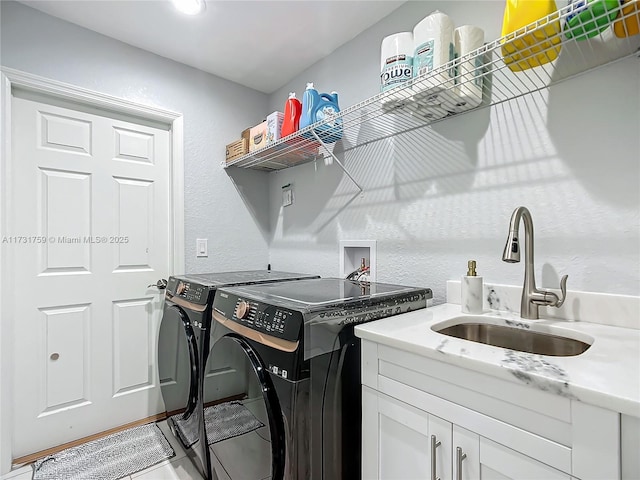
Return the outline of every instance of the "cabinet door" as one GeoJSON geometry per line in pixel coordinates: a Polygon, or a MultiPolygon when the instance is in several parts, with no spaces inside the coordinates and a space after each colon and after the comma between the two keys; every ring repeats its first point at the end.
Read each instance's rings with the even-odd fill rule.
{"type": "Polygon", "coordinates": [[[363,387],[363,479],[398,480],[423,480],[431,478],[429,453],[430,449],[430,439],[428,435],[428,414],[397,400],[375,391],[363,387]]]}
{"type": "Polygon", "coordinates": [[[452,424],[444,419],[433,415],[429,415],[428,426],[428,431],[430,439],[431,474],[428,478],[432,480],[452,480],[452,424]]]}
{"type": "Polygon", "coordinates": [[[479,461],[480,474],[478,478],[485,480],[503,480],[507,479],[520,480],[536,480],[540,479],[551,480],[569,480],[571,477],[567,474],[559,471],[549,466],[485,438],[480,437],[480,452],[479,461]]]}
{"type": "Polygon", "coordinates": [[[453,478],[456,480],[473,480],[480,479],[480,464],[479,460],[480,454],[479,442],[480,436],[457,425],[453,425],[453,440],[452,445],[453,467],[453,478]]]}

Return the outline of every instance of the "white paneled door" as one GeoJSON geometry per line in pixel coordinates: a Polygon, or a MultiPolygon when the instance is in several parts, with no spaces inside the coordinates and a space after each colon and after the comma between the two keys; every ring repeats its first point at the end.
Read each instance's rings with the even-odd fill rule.
{"type": "Polygon", "coordinates": [[[162,292],[148,286],[169,273],[169,189],[170,135],[167,127],[53,101],[27,94],[12,97],[12,150],[11,173],[9,249],[13,258],[14,355],[14,458],[110,429],[163,411],[156,364],[157,334],[161,317],[162,292]]]}

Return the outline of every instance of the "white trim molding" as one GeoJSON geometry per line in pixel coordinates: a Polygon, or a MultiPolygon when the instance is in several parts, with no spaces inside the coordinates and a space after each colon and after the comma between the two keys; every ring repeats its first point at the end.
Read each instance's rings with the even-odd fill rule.
{"type": "MultiPolygon", "coordinates": [[[[0,476],[11,470],[12,451],[11,453],[13,405],[12,395],[13,373],[12,354],[13,322],[9,314],[11,297],[6,291],[9,280],[8,276],[10,256],[6,252],[6,246],[0,242],[0,476]]],[[[0,156],[0,239],[7,235],[7,199],[10,195],[8,178],[10,174],[9,169],[9,160],[11,153],[11,83],[2,72],[0,80],[1,95],[0,108],[0,156]]]]}
{"type": "MultiPolygon", "coordinates": [[[[185,265],[184,208],[184,124],[182,114],[152,106],[142,105],[109,95],[23,72],[18,70],[0,66],[0,86],[1,90],[0,117],[0,143],[1,147],[0,176],[0,239],[7,235],[7,223],[12,186],[11,181],[10,161],[12,153],[11,146],[11,100],[14,88],[48,95],[52,97],[158,122],[169,125],[171,144],[169,204],[172,208],[169,243],[171,256],[168,275],[184,273],[185,265]]],[[[13,430],[12,418],[13,414],[12,384],[13,354],[12,346],[14,313],[9,289],[14,265],[4,246],[0,242],[0,477],[11,470],[12,453],[11,449],[13,430]]]]}

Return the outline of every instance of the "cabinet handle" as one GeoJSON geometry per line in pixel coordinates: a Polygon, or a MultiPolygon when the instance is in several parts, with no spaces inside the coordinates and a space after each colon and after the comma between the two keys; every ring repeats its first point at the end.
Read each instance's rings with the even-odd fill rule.
{"type": "Polygon", "coordinates": [[[466,454],[463,453],[461,448],[457,446],[456,450],[457,464],[457,470],[456,474],[457,478],[456,480],[463,480],[462,477],[462,464],[463,460],[467,458],[466,454]]]}
{"type": "Polygon", "coordinates": [[[441,442],[436,440],[436,436],[431,434],[431,480],[441,480],[437,477],[436,466],[437,468],[436,450],[441,444],[441,442]]]}

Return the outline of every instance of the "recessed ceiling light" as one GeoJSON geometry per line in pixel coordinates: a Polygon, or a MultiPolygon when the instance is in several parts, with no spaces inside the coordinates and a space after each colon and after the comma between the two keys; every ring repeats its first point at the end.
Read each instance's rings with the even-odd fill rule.
{"type": "Polygon", "coordinates": [[[172,0],[173,4],[179,11],[188,15],[196,15],[201,13],[205,11],[206,5],[205,0],[172,0]]]}

